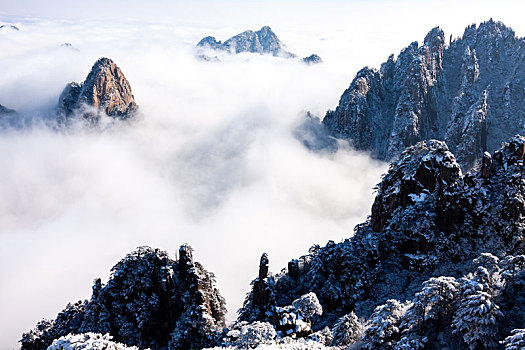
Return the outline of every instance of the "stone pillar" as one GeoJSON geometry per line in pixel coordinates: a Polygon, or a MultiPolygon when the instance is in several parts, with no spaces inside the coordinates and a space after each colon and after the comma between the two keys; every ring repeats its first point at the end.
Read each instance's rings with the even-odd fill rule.
{"type": "Polygon", "coordinates": [[[292,259],[288,264],[288,272],[289,276],[295,280],[297,280],[299,273],[299,263],[297,259],[292,259]]]}
{"type": "Polygon", "coordinates": [[[184,266],[189,265],[193,265],[193,257],[192,253],[193,249],[187,244],[184,244],[180,246],[179,251],[179,264],[184,266]]]}
{"type": "Polygon", "coordinates": [[[486,178],[490,177],[490,173],[492,162],[492,158],[489,152],[485,151],[481,162],[481,174],[482,178],[486,178]]]}
{"type": "Polygon", "coordinates": [[[262,280],[268,276],[269,268],[269,262],[268,255],[265,253],[263,253],[260,260],[259,271],[259,279],[262,280]]]}

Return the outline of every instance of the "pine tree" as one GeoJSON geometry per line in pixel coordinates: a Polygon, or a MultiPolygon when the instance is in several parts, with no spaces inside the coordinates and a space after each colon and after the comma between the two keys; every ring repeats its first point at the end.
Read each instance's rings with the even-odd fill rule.
{"type": "Polygon", "coordinates": [[[376,349],[380,346],[387,349],[392,347],[400,332],[399,327],[400,321],[402,317],[406,312],[408,304],[401,304],[398,300],[390,299],[383,305],[378,306],[375,310],[367,324],[363,339],[363,347],[366,349],[376,349]]]}
{"type": "Polygon", "coordinates": [[[348,345],[355,342],[361,338],[363,334],[363,325],[358,319],[354,312],[352,312],[338,319],[333,328],[332,333],[333,337],[331,345],[334,346],[343,346],[348,345]]]}
{"type": "Polygon", "coordinates": [[[471,349],[476,349],[481,346],[487,349],[491,349],[497,346],[495,339],[497,332],[496,321],[498,316],[503,316],[499,310],[499,306],[494,303],[493,296],[494,291],[489,283],[494,279],[486,268],[480,266],[475,274],[470,274],[464,279],[460,289],[460,302],[452,323],[455,332],[462,334],[464,340],[471,349]]]}
{"type": "Polygon", "coordinates": [[[525,329],[515,329],[511,331],[511,335],[505,338],[502,342],[505,346],[505,350],[521,350],[525,349],[525,329]]]}

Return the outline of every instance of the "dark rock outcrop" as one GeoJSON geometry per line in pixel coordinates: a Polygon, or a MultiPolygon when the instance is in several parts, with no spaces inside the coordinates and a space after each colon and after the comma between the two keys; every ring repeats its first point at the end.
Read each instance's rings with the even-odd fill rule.
{"type": "MultiPolygon", "coordinates": [[[[458,322],[463,298],[459,284],[478,283],[488,296],[518,315],[507,318],[492,339],[503,339],[514,329],[522,326],[518,321],[523,319],[523,304],[516,305],[505,293],[513,296],[519,293],[519,300],[523,300],[520,281],[507,286],[504,293],[501,286],[508,282],[483,281],[483,273],[493,274],[497,279],[509,265],[507,257],[525,254],[525,138],[517,135],[491,156],[487,152],[480,164],[467,174],[463,174],[457,161],[444,142],[434,140],[424,141],[406,149],[399,160],[393,163],[377,188],[378,192],[368,221],[357,226],[353,237],[340,243],[329,242],[325,247],[313,246],[308,254],[291,263],[288,271],[266,277],[267,284],[271,297],[263,309],[287,306],[296,298],[311,291],[317,295],[325,312],[323,317],[313,321],[314,331],[333,324],[336,319],[354,311],[359,317],[368,318],[375,309],[391,299],[413,300],[413,304],[407,304],[397,318],[407,311],[405,323],[416,316],[418,301],[433,285],[437,288],[452,288],[449,308],[441,307],[438,319],[421,319],[422,329],[412,323],[404,324],[406,334],[418,334],[434,341],[443,348],[467,349],[460,335],[453,332],[453,328],[462,330],[458,322]],[[480,263],[473,260],[480,256],[490,256],[499,261],[497,270],[471,274],[480,263]],[[430,278],[450,275],[434,281],[430,278]]],[[[259,312],[252,290],[239,313],[239,320],[245,321],[262,320],[267,321],[266,315],[259,312]]],[[[399,334],[396,341],[413,341],[399,334]]],[[[514,263],[519,272],[525,265],[514,263]]]]}
{"type": "Polygon", "coordinates": [[[71,333],[77,334],[90,332],[104,334],[109,333],[115,341],[144,348],[159,349],[198,349],[215,344],[224,325],[225,303],[215,286],[214,275],[203,268],[201,264],[193,261],[192,249],[184,244],[180,249],[178,262],[170,259],[167,253],[150,247],[141,247],[129,254],[112,268],[108,283],[103,285],[100,279],[95,280],[91,299],[70,304],[60,312],[55,320],[42,320],[33,330],[24,334],[21,341],[22,349],[46,349],[54,340],[71,333]]]}
{"type": "Polygon", "coordinates": [[[420,46],[416,41],[403,50],[396,59],[391,55],[378,71],[367,67],[359,71],[347,90],[342,95],[338,107],[333,111],[328,111],[323,122],[333,136],[350,141],[356,149],[370,151],[374,157],[384,160],[396,159],[405,148],[423,140],[434,139],[445,140],[460,163],[467,169],[471,168],[477,159],[481,158],[484,151],[494,152],[503,141],[516,134],[524,132],[525,117],[525,68],[523,61],[525,54],[525,39],[516,37],[514,31],[501,23],[490,20],[479,25],[470,25],[462,36],[446,45],[444,32],[438,28],[431,29],[420,46]]]}
{"type": "Polygon", "coordinates": [[[136,114],[138,107],[136,103],[129,83],[120,69],[113,61],[107,58],[101,58],[93,66],[85,81],[79,84],[74,82],[67,85],[61,94],[58,105],[58,111],[60,116],[66,119],[77,114],[91,121],[98,121],[104,114],[111,117],[122,119],[127,119],[132,117],[136,114]]]}
{"type": "Polygon", "coordinates": [[[4,115],[15,114],[16,112],[17,111],[4,107],[6,106],[0,105],[0,116],[4,115]]]}
{"type": "Polygon", "coordinates": [[[278,39],[277,35],[273,32],[269,26],[264,26],[258,31],[248,30],[232,37],[223,43],[210,36],[203,38],[197,45],[197,47],[228,51],[230,53],[237,54],[243,52],[248,52],[262,54],[270,54],[274,56],[289,58],[297,57],[285,49],[285,45],[278,39]]]}
{"type": "Polygon", "coordinates": [[[321,58],[321,57],[316,54],[313,54],[309,56],[302,59],[303,62],[309,65],[312,64],[316,64],[321,63],[323,62],[321,58]]]}

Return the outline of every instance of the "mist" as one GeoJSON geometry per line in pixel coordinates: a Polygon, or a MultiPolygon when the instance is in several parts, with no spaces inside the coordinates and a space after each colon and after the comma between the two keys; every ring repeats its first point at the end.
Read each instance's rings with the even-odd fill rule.
{"type": "Polygon", "coordinates": [[[0,348],[14,348],[22,333],[31,329],[43,317],[53,318],[69,302],[90,297],[93,278],[107,279],[112,266],[137,246],[147,245],[169,251],[173,258],[180,244],[189,243],[195,250],[195,259],[216,274],[218,286],[227,301],[228,319],[232,321],[258,271],[258,262],[263,251],[269,254],[271,271],[279,272],[289,260],[307,253],[309,246],[351,237],[355,225],[367,219],[374,196],[373,189],[389,166],[344,146],[337,153],[312,152],[293,136],[306,110],[322,119],[326,111],[336,107],[339,97],[359,69],[366,65],[375,66],[413,41],[421,40],[434,25],[440,25],[449,34],[460,36],[465,25],[493,17],[521,31],[519,17],[494,17],[503,12],[481,4],[467,16],[451,16],[445,6],[437,7],[431,21],[422,17],[429,9],[415,3],[380,1],[371,4],[331,2],[289,2],[277,13],[254,1],[252,7],[235,1],[221,7],[222,16],[214,16],[213,7],[160,3],[175,14],[152,21],[150,12],[139,18],[140,4],[133,2],[125,15],[139,17],[100,21],[92,11],[86,18],[71,15],[66,6],[59,14],[37,4],[24,16],[22,5],[13,5],[12,12],[0,14],[0,22],[17,25],[21,31],[0,31],[0,104],[17,110],[28,123],[23,127],[0,130],[0,277],[2,284],[0,291],[0,348]],[[83,82],[95,60],[107,56],[117,63],[129,81],[142,115],[136,122],[111,124],[102,130],[78,126],[58,131],[51,121],[60,91],[71,81],[83,82]],[[202,62],[195,57],[194,45],[203,37],[211,34],[221,41],[246,29],[257,29],[269,24],[290,51],[301,57],[317,52],[325,62],[311,67],[294,60],[249,54],[220,56],[221,63],[202,62]],[[400,24],[398,15],[410,10],[413,15],[413,25],[400,24]]]}

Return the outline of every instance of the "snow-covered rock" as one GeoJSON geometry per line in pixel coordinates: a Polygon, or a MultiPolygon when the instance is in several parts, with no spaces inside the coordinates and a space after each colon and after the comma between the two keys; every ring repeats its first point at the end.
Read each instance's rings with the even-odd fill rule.
{"type": "Polygon", "coordinates": [[[21,341],[22,349],[46,349],[53,341],[69,334],[95,333],[108,334],[117,342],[142,348],[161,349],[189,349],[215,345],[224,324],[225,303],[215,286],[214,275],[203,268],[201,264],[193,261],[191,248],[184,244],[179,250],[179,260],[172,260],[166,252],[148,247],[141,247],[129,254],[112,268],[109,280],[104,286],[99,278],[94,281],[92,299],[70,304],[53,320],[43,320],[31,331],[23,335],[21,341]]]}
{"type": "MultiPolygon", "coordinates": [[[[257,31],[248,30],[238,34],[226,40],[224,43],[212,36],[207,36],[199,41],[197,48],[201,50],[214,50],[225,51],[232,54],[237,54],[246,52],[260,54],[268,54],[274,56],[286,58],[296,58],[296,55],[286,50],[286,46],[281,42],[269,26],[265,26],[257,31]]],[[[316,53],[302,59],[303,63],[310,64],[322,63],[322,59],[316,53]]],[[[215,56],[210,56],[200,52],[197,57],[205,61],[212,61],[216,62],[221,61],[215,56]]]]}
{"type": "Polygon", "coordinates": [[[445,140],[449,148],[457,157],[458,162],[468,170],[482,157],[484,151],[494,152],[503,141],[516,134],[525,132],[525,79],[525,67],[522,63],[525,56],[525,39],[516,37],[515,32],[502,23],[491,20],[478,25],[472,25],[466,28],[462,37],[446,44],[444,32],[438,28],[431,29],[420,46],[416,41],[400,52],[396,59],[391,55],[379,70],[366,67],[359,71],[347,90],[343,94],[336,109],[326,113],[323,123],[333,136],[350,141],[356,149],[369,151],[376,157],[383,160],[397,159],[404,149],[420,141],[432,139],[445,140]]]}
{"type": "MultiPolygon", "coordinates": [[[[435,140],[423,141],[405,150],[398,161],[394,162],[377,187],[378,191],[369,219],[355,228],[354,236],[339,243],[330,241],[325,247],[313,246],[307,255],[295,259],[294,267],[272,276],[271,296],[266,307],[284,307],[300,296],[310,292],[315,293],[323,309],[323,315],[312,319],[312,328],[314,332],[326,326],[333,328],[338,319],[352,312],[366,324],[362,339],[363,345],[373,349],[380,342],[396,344],[400,348],[419,348],[436,341],[441,347],[458,348],[456,342],[464,347],[481,342],[494,345],[486,338],[501,340],[525,321],[525,272],[519,256],[525,252],[525,137],[514,136],[491,156],[487,151],[481,164],[476,165],[471,172],[464,173],[452,153],[444,142],[435,140]],[[486,269],[488,278],[484,289],[465,296],[463,305],[459,278],[474,279],[468,275],[477,266],[486,269]],[[455,314],[459,321],[471,312],[466,307],[469,302],[487,305],[486,313],[470,323],[465,322],[453,327],[452,320],[455,314]],[[492,321],[496,318],[499,328],[494,329],[492,321]],[[511,276],[509,280],[501,279],[505,275],[511,276]],[[504,263],[511,255],[516,257],[504,263]],[[505,264],[515,267],[504,268],[505,264]],[[493,292],[487,292],[489,285],[493,292]],[[467,327],[473,330],[468,334],[467,327]]],[[[239,314],[247,321],[257,321],[257,314],[253,312],[253,300],[249,294],[239,314]]]]}

